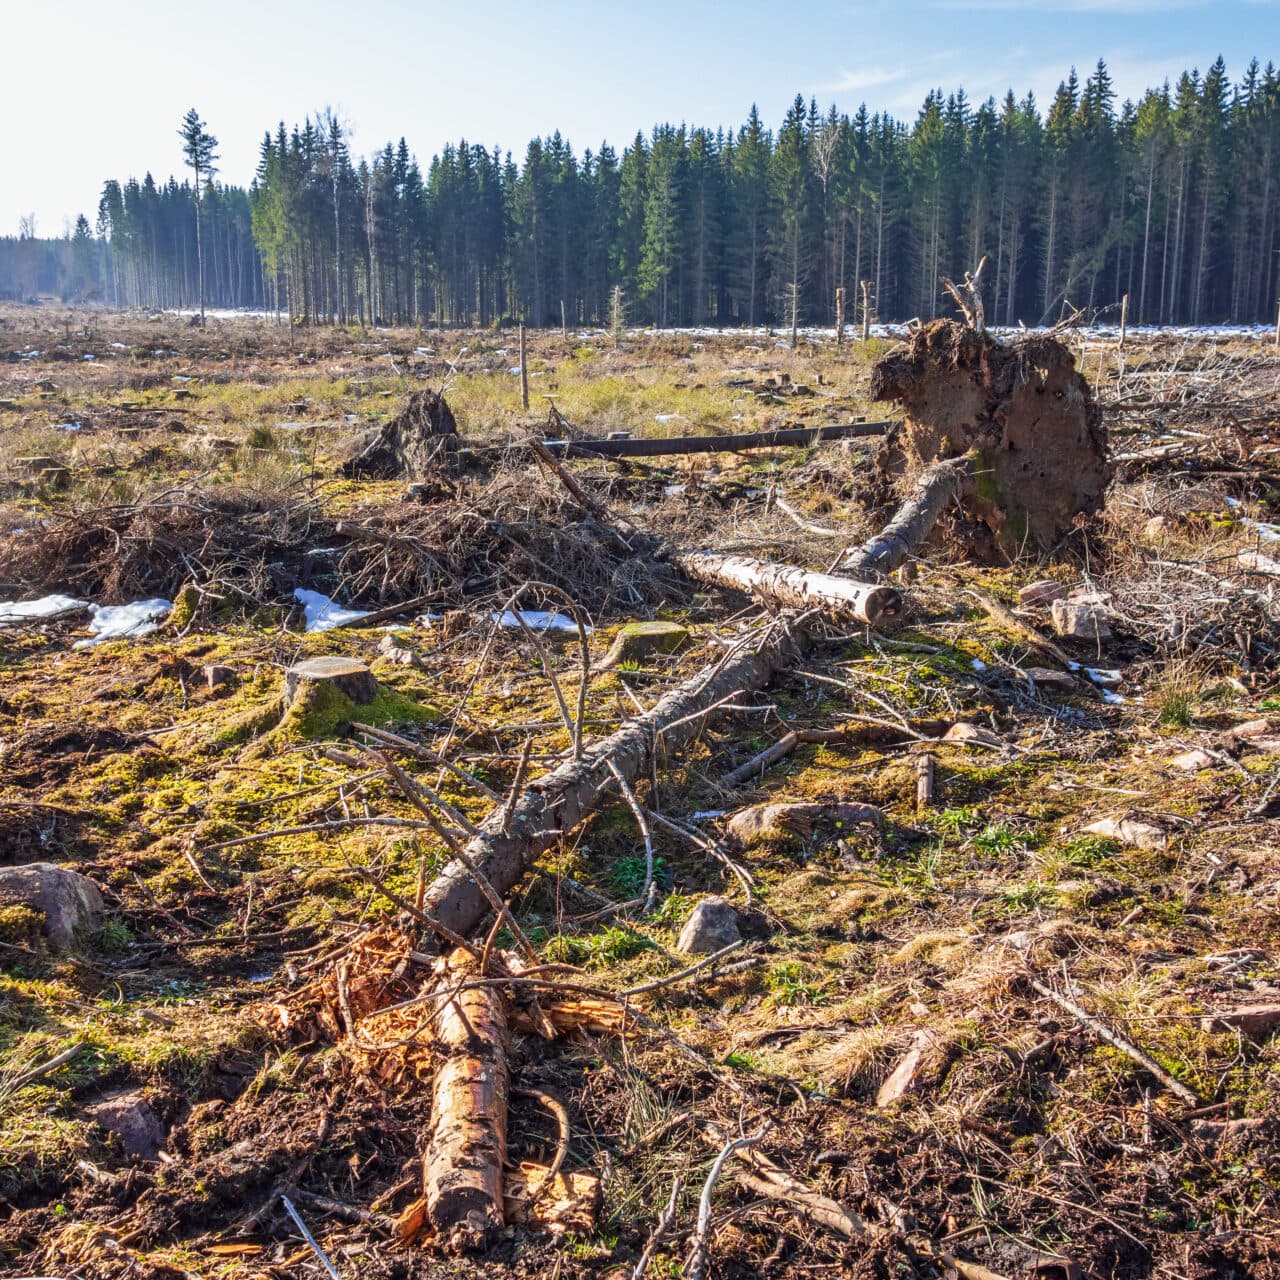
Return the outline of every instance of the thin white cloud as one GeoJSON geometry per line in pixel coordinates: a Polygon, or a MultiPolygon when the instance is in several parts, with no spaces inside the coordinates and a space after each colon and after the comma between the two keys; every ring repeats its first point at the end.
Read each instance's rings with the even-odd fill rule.
{"type": "Polygon", "coordinates": [[[899,67],[892,69],[867,69],[853,71],[841,68],[839,77],[832,81],[813,86],[813,93],[825,93],[842,95],[862,92],[870,88],[894,83],[903,79],[908,73],[907,67],[899,67]]]}

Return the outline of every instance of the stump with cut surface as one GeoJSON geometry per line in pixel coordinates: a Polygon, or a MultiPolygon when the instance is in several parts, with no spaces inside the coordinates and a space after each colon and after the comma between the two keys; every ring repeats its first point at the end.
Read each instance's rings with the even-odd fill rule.
{"type": "Polygon", "coordinates": [[[1099,510],[1110,475],[1100,411],[1070,351],[1054,337],[1038,334],[1010,346],[950,320],[936,320],[915,331],[906,345],[880,360],[872,371],[871,397],[901,404],[906,420],[886,440],[877,462],[888,478],[912,474],[935,461],[978,451],[974,472],[961,497],[968,518],[989,530],[1007,554],[1050,551],[1071,531],[1078,516],[1099,510]]]}
{"type": "Polygon", "coordinates": [[[287,705],[291,706],[301,699],[312,697],[319,688],[335,690],[357,705],[364,705],[373,701],[378,691],[378,685],[368,666],[359,660],[337,656],[324,656],[308,659],[289,668],[286,672],[285,696],[287,705]]]}
{"type": "Polygon", "coordinates": [[[364,438],[357,454],[343,469],[348,475],[381,478],[401,477],[420,482],[446,462],[457,447],[458,433],[456,422],[445,397],[428,388],[411,394],[405,408],[398,416],[364,438]]]}

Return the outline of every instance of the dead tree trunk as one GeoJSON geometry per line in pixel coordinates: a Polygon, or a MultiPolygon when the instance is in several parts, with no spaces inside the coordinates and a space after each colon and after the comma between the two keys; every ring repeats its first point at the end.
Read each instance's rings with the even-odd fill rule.
{"type": "MultiPolygon", "coordinates": [[[[768,683],[774,673],[802,655],[809,639],[803,628],[774,621],[749,631],[727,655],[667,693],[651,710],[627,722],[609,737],[587,747],[580,759],[566,761],[523,791],[509,811],[497,809],[485,819],[465,850],[468,859],[502,895],[522,877],[527,861],[551,846],[579,824],[617,783],[613,767],[629,782],[641,774],[659,751],[673,752],[696,737],[719,706],[768,683]]],[[[966,458],[935,465],[921,476],[915,493],[882,532],[848,557],[849,572],[857,577],[887,572],[901,564],[929,531],[969,465],[966,458]]],[[[428,915],[458,934],[467,935],[489,910],[489,904],[465,862],[454,859],[428,889],[423,904],[428,915]]]]}
{"type": "Polygon", "coordinates": [[[454,1252],[481,1249],[503,1224],[503,1168],[506,1157],[506,1130],[509,1085],[506,1047],[507,1025],[505,1005],[499,988],[487,985],[463,986],[480,975],[478,960],[460,948],[438,966],[435,1027],[437,1059],[433,1080],[431,1117],[424,1173],[427,1217],[447,1248],[454,1252]]]}
{"type": "Polygon", "coordinates": [[[823,573],[809,572],[791,565],[761,561],[750,557],[700,551],[674,552],[670,560],[687,576],[705,584],[743,591],[763,602],[790,608],[817,608],[832,617],[871,624],[883,617],[896,615],[901,606],[901,596],[889,586],[867,584],[823,573]]]}

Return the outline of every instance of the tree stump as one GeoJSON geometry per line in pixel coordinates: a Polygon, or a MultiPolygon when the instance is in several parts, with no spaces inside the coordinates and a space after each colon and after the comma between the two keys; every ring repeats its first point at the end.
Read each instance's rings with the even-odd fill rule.
{"type": "Polygon", "coordinates": [[[343,469],[347,475],[380,478],[407,478],[413,481],[422,481],[446,463],[457,447],[458,437],[457,425],[449,406],[443,396],[430,389],[411,392],[407,405],[399,415],[365,437],[357,454],[343,469]]]}
{"type": "Polygon", "coordinates": [[[305,660],[286,670],[285,697],[287,706],[292,707],[300,701],[313,699],[320,688],[337,692],[356,705],[364,705],[373,701],[378,692],[378,685],[368,666],[359,660],[337,656],[323,656],[305,660]]]}
{"type": "Polygon", "coordinates": [[[1036,335],[1010,346],[950,320],[936,320],[915,331],[908,344],[880,360],[872,370],[871,398],[900,403],[906,415],[902,425],[887,436],[877,460],[882,475],[891,480],[911,474],[936,461],[977,451],[974,473],[961,494],[962,508],[976,526],[984,526],[1008,555],[1052,550],[1072,530],[1078,516],[1099,510],[1111,475],[1100,411],[1068,348],[1052,336],[1036,335]]]}

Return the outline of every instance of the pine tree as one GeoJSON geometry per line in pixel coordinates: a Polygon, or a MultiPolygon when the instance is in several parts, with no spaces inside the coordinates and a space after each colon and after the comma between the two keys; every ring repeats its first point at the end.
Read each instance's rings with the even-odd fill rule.
{"type": "Polygon", "coordinates": [[[203,248],[201,238],[201,210],[203,183],[211,178],[218,155],[215,151],[217,140],[208,130],[193,106],[187,113],[178,132],[182,140],[185,159],[194,172],[194,193],[196,216],[196,242],[200,327],[205,327],[205,277],[203,248]]]}

